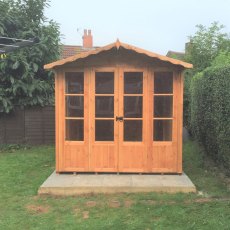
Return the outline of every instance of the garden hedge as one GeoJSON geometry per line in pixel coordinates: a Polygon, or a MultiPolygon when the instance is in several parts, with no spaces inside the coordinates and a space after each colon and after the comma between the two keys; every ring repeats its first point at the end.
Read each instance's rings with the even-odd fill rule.
{"type": "Polygon", "coordinates": [[[191,97],[191,104],[190,125],[193,136],[199,141],[200,141],[205,148],[207,154],[211,155],[213,159],[220,163],[224,166],[230,171],[230,65],[222,67],[210,67],[206,69],[202,72],[195,75],[192,80],[190,89],[191,97]]]}

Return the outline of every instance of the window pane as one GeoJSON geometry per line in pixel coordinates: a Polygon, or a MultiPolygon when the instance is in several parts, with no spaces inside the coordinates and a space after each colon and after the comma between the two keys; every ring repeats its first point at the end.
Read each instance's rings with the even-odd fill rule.
{"type": "Polygon", "coordinates": [[[142,96],[124,96],[124,117],[129,118],[141,118],[142,116],[142,96]]]}
{"type": "Polygon", "coordinates": [[[143,92],[143,73],[141,72],[125,72],[124,75],[124,93],[127,94],[142,94],[143,92]]]}
{"type": "Polygon", "coordinates": [[[114,139],[114,120],[95,120],[95,140],[98,141],[113,141],[114,139]]]}
{"type": "Polygon", "coordinates": [[[154,92],[155,94],[166,93],[173,93],[173,73],[171,72],[155,72],[154,75],[154,92]]]}
{"type": "Polygon", "coordinates": [[[82,96],[66,96],[66,117],[83,117],[84,115],[84,97],[82,96]]]}
{"type": "Polygon", "coordinates": [[[154,117],[171,118],[173,115],[173,96],[155,96],[154,99],[154,117]]]}
{"type": "Polygon", "coordinates": [[[114,117],[114,97],[112,96],[96,96],[95,99],[95,116],[98,117],[105,117],[110,118],[114,117]]]}
{"type": "Polygon", "coordinates": [[[155,120],[153,121],[154,123],[154,141],[172,141],[172,120],[155,120]]]}
{"type": "Polygon", "coordinates": [[[82,72],[67,72],[66,74],[65,72],[66,86],[66,93],[69,94],[83,94],[84,92],[84,73],[82,72]]]}
{"type": "Polygon", "coordinates": [[[138,141],[142,141],[142,120],[124,120],[124,141],[133,141],[137,142],[138,141]]]}
{"type": "Polygon", "coordinates": [[[67,118],[66,123],[66,140],[79,141],[83,141],[84,139],[84,121],[82,120],[68,120],[67,118]]]}
{"type": "Polygon", "coordinates": [[[114,92],[114,73],[112,72],[96,72],[95,81],[95,93],[98,94],[113,94],[114,92]]]}

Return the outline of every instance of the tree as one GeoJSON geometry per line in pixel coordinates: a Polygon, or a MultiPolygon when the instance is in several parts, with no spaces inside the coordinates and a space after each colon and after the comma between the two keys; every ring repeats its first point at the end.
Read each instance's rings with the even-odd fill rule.
{"type": "Polygon", "coordinates": [[[0,35],[8,37],[13,37],[23,39],[38,37],[40,40],[39,44],[7,54],[6,58],[0,60],[0,112],[8,113],[13,109],[15,105],[26,106],[52,104],[54,99],[54,92],[53,73],[50,71],[44,71],[43,65],[58,59],[60,54],[59,43],[60,45],[60,36],[59,27],[57,23],[51,20],[49,21],[45,18],[44,13],[45,8],[49,6],[49,0],[4,0],[0,2],[0,35]]]}
{"type": "Polygon", "coordinates": [[[210,27],[206,27],[202,25],[198,25],[196,26],[198,30],[195,34],[195,35],[188,37],[190,38],[190,42],[187,48],[185,57],[186,61],[191,62],[194,66],[194,71],[192,72],[199,72],[210,66],[213,60],[217,57],[220,52],[229,52],[230,50],[230,39],[228,34],[224,32],[223,33],[224,26],[219,24],[218,22],[213,22],[210,27]]]}

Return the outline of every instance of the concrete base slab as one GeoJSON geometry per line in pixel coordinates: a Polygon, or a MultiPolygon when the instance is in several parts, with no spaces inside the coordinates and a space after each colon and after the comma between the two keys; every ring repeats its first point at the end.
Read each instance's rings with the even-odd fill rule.
{"type": "Polygon", "coordinates": [[[37,194],[64,195],[66,196],[73,195],[95,193],[117,193],[150,192],[159,192],[176,193],[181,192],[183,193],[196,192],[196,188],[186,174],[178,175],[147,175],[125,174],[97,174],[99,175],[91,174],[56,174],[54,171],[40,187],[37,194]]]}

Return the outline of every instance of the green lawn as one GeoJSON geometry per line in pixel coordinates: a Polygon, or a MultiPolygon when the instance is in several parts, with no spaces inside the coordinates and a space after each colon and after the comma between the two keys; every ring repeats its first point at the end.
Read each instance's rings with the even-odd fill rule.
{"type": "Polygon", "coordinates": [[[38,188],[54,169],[54,148],[49,146],[37,147],[23,149],[19,149],[15,151],[1,150],[0,155],[0,230],[15,229],[50,229],[91,229],[89,230],[102,229],[168,229],[172,230],[177,229],[230,229],[230,190],[229,181],[212,162],[203,155],[199,147],[195,142],[189,141],[184,144],[184,170],[189,176],[198,188],[198,194],[160,194],[154,193],[103,195],[95,195],[71,197],[64,198],[64,197],[37,196],[37,192],[38,188]]]}

